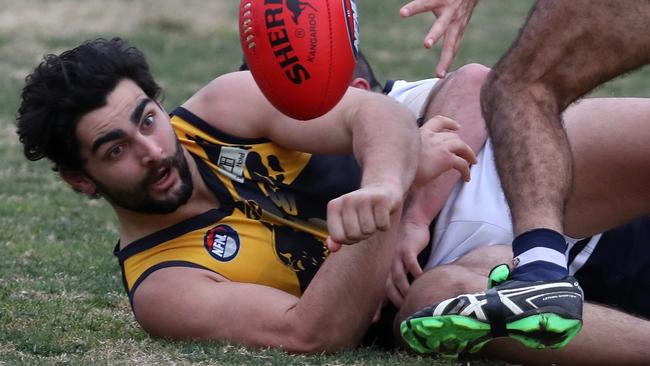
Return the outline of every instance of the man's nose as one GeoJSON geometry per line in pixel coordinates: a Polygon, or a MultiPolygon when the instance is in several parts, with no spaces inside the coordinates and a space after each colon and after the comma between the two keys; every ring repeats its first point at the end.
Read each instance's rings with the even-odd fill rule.
{"type": "Polygon", "coordinates": [[[163,158],[163,152],[162,148],[155,140],[151,138],[146,136],[140,135],[137,142],[140,158],[143,165],[147,165],[161,161],[163,158]]]}

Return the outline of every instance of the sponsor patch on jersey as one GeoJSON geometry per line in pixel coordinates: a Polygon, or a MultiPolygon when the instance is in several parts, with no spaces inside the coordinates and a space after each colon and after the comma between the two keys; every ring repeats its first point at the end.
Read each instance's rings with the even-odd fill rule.
{"type": "Polygon", "coordinates": [[[236,147],[225,146],[221,148],[217,164],[219,171],[231,179],[240,183],[243,183],[244,179],[243,174],[246,158],[248,154],[248,151],[244,149],[236,147]]]}
{"type": "Polygon", "coordinates": [[[217,225],[206,232],[204,239],[204,245],[212,257],[222,262],[227,262],[235,258],[239,252],[240,244],[238,233],[228,225],[217,225]]]}

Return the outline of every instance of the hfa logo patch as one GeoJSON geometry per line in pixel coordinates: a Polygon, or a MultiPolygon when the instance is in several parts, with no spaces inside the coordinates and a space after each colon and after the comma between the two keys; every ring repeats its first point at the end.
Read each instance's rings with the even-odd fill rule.
{"type": "Polygon", "coordinates": [[[204,245],[212,257],[223,262],[227,262],[233,259],[237,256],[240,246],[240,241],[237,232],[228,225],[217,225],[206,232],[204,239],[204,245]]]}

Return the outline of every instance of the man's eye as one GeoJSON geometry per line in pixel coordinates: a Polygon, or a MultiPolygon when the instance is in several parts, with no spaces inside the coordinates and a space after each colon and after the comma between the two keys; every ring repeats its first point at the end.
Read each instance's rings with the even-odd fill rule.
{"type": "Polygon", "coordinates": [[[124,146],[122,145],[117,145],[110,149],[108,155],[112,158],[118,157],[121,155],[124,150],[124,146]]]}
{"type": "Polygon", "coordinates": [[[144,119],[142,124],[144,128],[148,128],[152,126],[153,125],[155,121],[153,115],[147,115],[144,119]]]}

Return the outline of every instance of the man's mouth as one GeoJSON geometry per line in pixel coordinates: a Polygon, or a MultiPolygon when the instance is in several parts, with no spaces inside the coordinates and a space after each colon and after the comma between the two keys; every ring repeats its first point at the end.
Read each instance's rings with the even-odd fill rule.
{"type": "Polygon", "coordinates": [[[156,173],[154,177],[150,186],[155,191],[160,192],[164,192],[171,188],[174,184],[176,175],[174,170],[169,167],[161,167],[156,173]]]}

